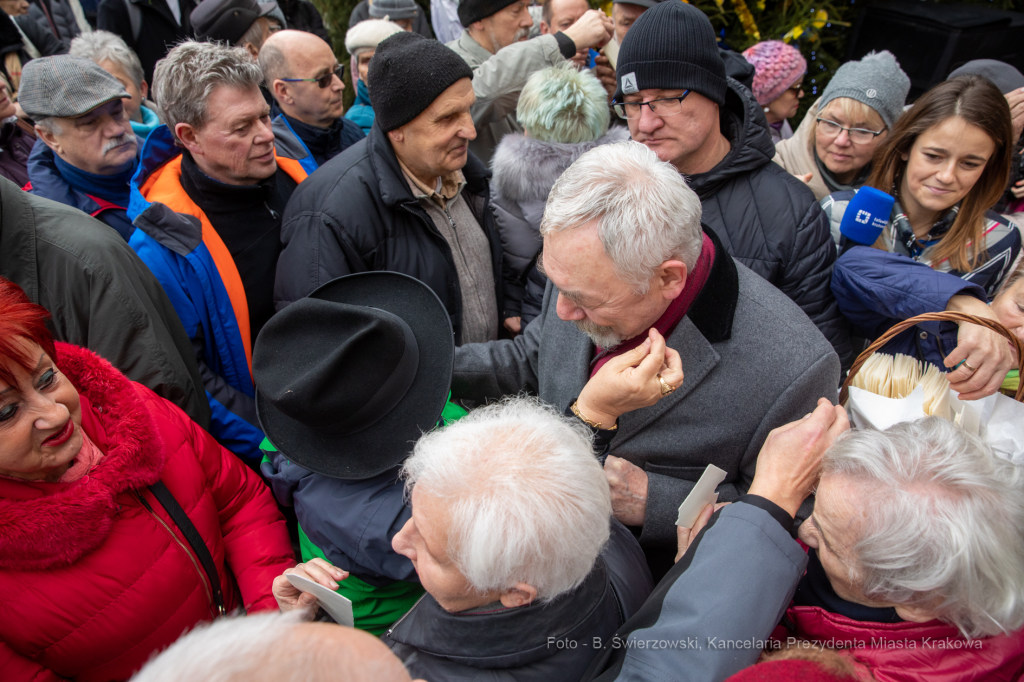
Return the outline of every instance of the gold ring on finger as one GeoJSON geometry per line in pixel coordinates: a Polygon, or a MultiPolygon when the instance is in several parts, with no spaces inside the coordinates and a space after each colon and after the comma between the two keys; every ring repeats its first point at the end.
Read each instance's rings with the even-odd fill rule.
{"type": "Polygon", "coordinates": [[[666,396],[674,392],[676,388],[667,383],[661,376],[659,372],[657,377],[661,385],[661,395],[666,396]]]}
{"type": "Polygon", "coordinates": [[[965,360],[964,359],[963,364],[964,366],[973,372],[977,372],[977,368],[976,368],[971,365],[965,360]]]}

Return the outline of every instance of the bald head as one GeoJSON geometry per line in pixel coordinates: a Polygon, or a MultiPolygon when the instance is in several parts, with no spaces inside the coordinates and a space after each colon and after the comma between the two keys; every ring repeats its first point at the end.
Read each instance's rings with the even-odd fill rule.
{"type": "Polygon", "coordinates": [[[330,77],[331,73],[338,70],[338,63],[330,46],[315,34],[292,30],[282,30],[272,35],[261,48],[258,61],[264,75],[264,82],[285,114],[312,126],[327,128],[344,113],[342,98],[344,84],[339,76],[330,77]],[[314,79],[329,77],[329,85],[322,88],[314,79]]]}
{"type": "Polygon", "coordinates": [[[347,682],[410,682],[410,677],[402,664],[379,639],[365,632],[329,623],[305,623],[290,615],[271,614],[232,618],[222,618],[207,626],[201,626],[184,636],[147,665],[133,678],[133,682],[181,682],[201,679],[207,682],[324,682],[343,679],[347,682]]]}

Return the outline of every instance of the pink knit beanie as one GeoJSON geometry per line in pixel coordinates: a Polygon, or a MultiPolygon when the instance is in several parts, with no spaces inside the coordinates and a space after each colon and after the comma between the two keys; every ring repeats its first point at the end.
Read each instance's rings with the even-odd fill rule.
{"type": "Polygon", "coordinates": [[[753,45],[742,53],[743,57],[756,68],[753,83],[753,93],[759,105],[765,106],[779,97],[789,88],[801,79],[807,69],[806,60],[796,48],[781,41],[765,41],[753,45]]]}

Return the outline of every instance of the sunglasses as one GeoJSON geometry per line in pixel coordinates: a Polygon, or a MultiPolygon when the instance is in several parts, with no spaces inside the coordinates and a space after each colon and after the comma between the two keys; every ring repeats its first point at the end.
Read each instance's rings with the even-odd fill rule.
{"type": "Polygon", "coordinates": [[[317,83],[318,87],[322,89],[329,87],[333,81],[333,77],[336,76],[343,81],[344,65],[338,65],[330,72],[317,78],[282,78],[278,80],[286,82],[313,82],[317,83]]]}

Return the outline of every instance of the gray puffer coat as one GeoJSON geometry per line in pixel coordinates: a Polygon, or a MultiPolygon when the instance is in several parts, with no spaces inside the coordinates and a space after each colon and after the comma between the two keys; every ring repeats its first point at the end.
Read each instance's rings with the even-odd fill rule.
{"type": "Polygon", "coordinates": [[[45,30],[51,33],[61,42],[62,48],[61,52],[66,53],[70,48],[71,41],[83,31],[76,19],[70,0],[32,0],[28,13],[28,17],[45,30]]]}
{"type": "Polygon", "coordinates": [[[506,135],[499,144],[491,161],[493,175],[491,184],[492,206],[502,243],[506,273],[506,317],[522,316],[524,325],[538,315],[547,279],[536,270],[535,262],[542,245],[539,229],[548,195],[554,183],[563,172],[584,153],[604,144],[629,141],[629,131],[623,127],[614,127],[598,140],[580,143],[559,143],[542,141],[516,133],[506,135]]]}

